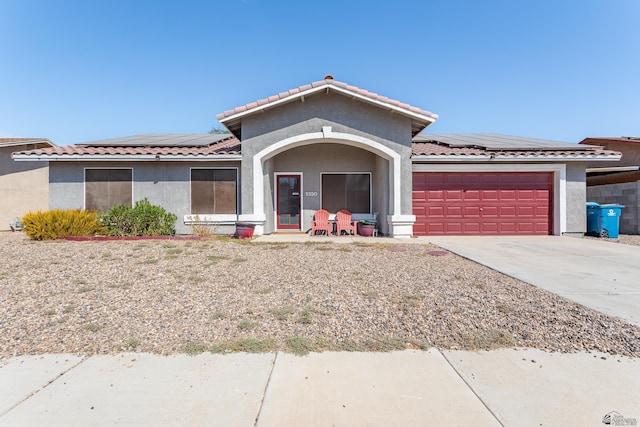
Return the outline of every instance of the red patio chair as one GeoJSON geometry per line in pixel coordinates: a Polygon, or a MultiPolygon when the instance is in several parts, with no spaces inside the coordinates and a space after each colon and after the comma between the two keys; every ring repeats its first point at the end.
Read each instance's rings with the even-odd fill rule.
{"type": "Polygon", "coordinates": [[[341,210],[336,213],[337,229],[337,235],[340,236],[343,230],[349,234],[357,235],[356,226],[356,222],[352,220],[352,215],[350,211],[345,210],[341,210]]]}
{"type": "Polygon", "coordinates": [[[331,235],[333,228],[333,224],[329,222],[329,212],[323,209],[322,209],[315,212],[312,222],[311,232],[311,236],[315,235],[317,231],[326,231],[327,236],[331,235]]]}

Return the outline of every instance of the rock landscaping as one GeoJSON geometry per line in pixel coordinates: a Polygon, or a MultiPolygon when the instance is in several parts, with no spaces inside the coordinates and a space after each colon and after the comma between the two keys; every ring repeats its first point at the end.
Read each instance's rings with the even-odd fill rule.
{"type": "Polygon", "coordinates": [[[338,350],[384,351],[407,348],[486,349],[501,347],[532,347],[550,351],[596,350],[640,358],[640,328],[551,294],[430,245],[333,244],[329,243],[285,244],[264,244],[234,239],[90,241],[33,241],[17,233],[0,233],[0,357],[48,353],[106,354],[124,351],[148,352],[160,354],[281,350],[304,354],[309,351],[338,350]]]}

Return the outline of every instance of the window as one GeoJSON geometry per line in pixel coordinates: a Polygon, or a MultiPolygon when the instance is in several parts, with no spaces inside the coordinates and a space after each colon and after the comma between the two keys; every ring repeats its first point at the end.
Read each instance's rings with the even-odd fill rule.
{"type": "Polygon", "coordinates": [[[191,169],[191,214],[237,214],[237,169],[191,169]]]}
{"type": "Polygon", "coordinates": [[[327,173],[322,175],[322,208],[331,212],[337,212],[338,210],[345,209],[353,213],[371,213],[371,174],[367,173],[359,173],[339,174],[327,173]]]}
{"type": "Polygon", "coordinates": [[[90,210],[105,211],[114,206],[119,205],[132,205],[132,169],[85,169],[85,209],[90,210]]]}

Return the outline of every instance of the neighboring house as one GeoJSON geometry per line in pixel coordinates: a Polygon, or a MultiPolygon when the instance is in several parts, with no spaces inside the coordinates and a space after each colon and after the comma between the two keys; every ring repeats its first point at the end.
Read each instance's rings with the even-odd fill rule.
{"type": "Polygon", "coordinates": [[[614,203],[626,206],[621,213],[619,227],[622,234],[640,234],[640,137],[589,137],[579,143],[601,146],[609,150],[613,150],[623,153],[620,162],[599,162],[587,165],[587,200],[603,204],[609,204],[614,203]]]}
{"type": "Polygon", "coordinates": [[[48,163],[39,161],[15,162],[11,160],[11,153],[15,151],[21,151],[53,147],[54,145],[49,140],[40,138],[0,138],[0,231],[10,230],[10,223],[30,211],[37,210],[46,210],[48,206],[48,163]]]}
{"type": "Polygon", "coordinates": [[[217,223],[221,232],[229,232],[237,221],[256,224],[256,233],[308,231],[315,211],[322,208],[334,213],[340,209],[348,209],[358,218],[376,219],[380,233],[398,237],[441,234],[529,234],[582,235],[585,231],[585,162],[619,160],[619,153],[589,146],[491,134],[467,135],[435,135],[420,133],[437,120],[436,114],[327,78],[221,113],[217,119],[232,133],[227,135],[143,135],[15,153],[15,161],[41,160],[50,162],[50,208],[104,209],[115,203],[131,203],[144,197],[178,215],[177,233],[190,233],[189,224],[195,220],[217,223]]]}

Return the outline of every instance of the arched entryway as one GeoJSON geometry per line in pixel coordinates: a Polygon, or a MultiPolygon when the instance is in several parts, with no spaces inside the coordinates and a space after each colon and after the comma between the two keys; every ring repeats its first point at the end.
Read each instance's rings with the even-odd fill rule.
{"type": "MultiPolygon", "coordinates": [[[[304,232],[309,220],[304,215],[322,206],[322,184],[326,185],[328,174],[345,175],[349,174],[355,176],[344,178],[351,181],[364,178],[358,175],[370,174],[370,180],[372,204],[369,214],[379,213],[379,222],[385,222],[384,230],[393,235],[398,233],[394,228],[398,220],[411,222],[411,215],[401,215],[402,156],[391,148],[371,139],[358,135],[333,131],[329,126],[322,128],[322,132],[308,133],[290,137],[266,147],[254,156],[252,166],[253,218],[263,218],[264,229],[257,232],[271,232],[278,229],[277,213],[278,191],[278,180],[287,181],[291,177],[300,179],[299,191],[300,195],[301,224],[300,229],[304,232]],[[305,155],[301,156],[301,150],[306,150],[305,155]],[[362,157],[367,157],[366,162],[362,162],[362,157]],[[332,158],[327,152],[334,153],[332,158]],[[363,166],[367,161],[369,166],[363,166]]],[[[333,182],[340,182],[341,176],[332,176],[333,182]]]]}

